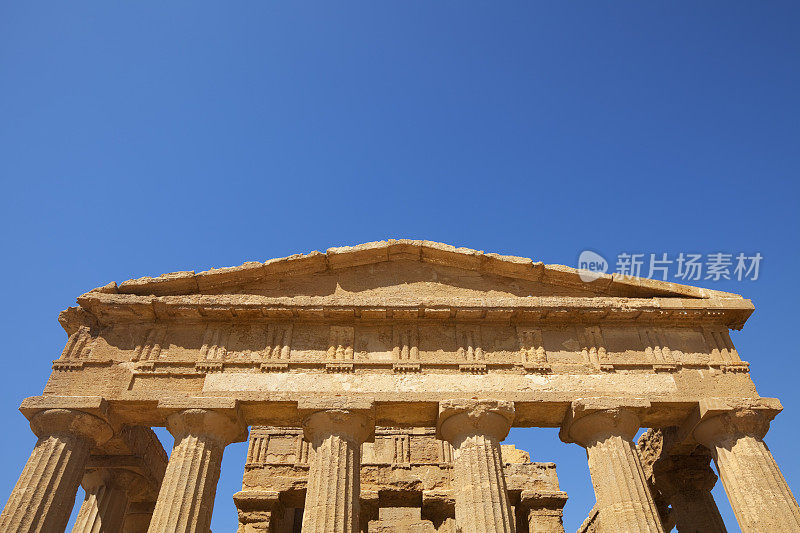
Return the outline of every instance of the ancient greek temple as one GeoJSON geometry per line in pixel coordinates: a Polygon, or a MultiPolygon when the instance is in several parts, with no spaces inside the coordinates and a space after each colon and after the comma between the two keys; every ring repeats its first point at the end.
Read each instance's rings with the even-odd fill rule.
{"type": "Polygon", "coordinates": [[[800,531],[800,508],[763,439],[781,404],[776,398],[761,398],[728,333],[742,328],[755,308],[739,295],[652,280],[604,275],[584,282],[576,269],[423,241],[392,240],[199,272],[180,272],[110,284],[87,292],[58,317],[69,338],[41,395],[25,399],[20,406],[38,440],[0,517],[0,532],[64,532],[80,486],[86,491],[72,532],[208,533],[223,453],[228,444],[250,440],[241,491],[233,495],[241,533],[563,532],[562,511],[568,495],[560,489],[554,463],[502,443],[511,428],[558,428],[564,445],[584,447],[597,503],[579,531],[626,532],[722,532],[726,530],[711,491],[716,482],[712,459],[742,532],[800,531]],[[175,438],[171,452],[164,451],[151,427],[165,427],[175,438]]]}

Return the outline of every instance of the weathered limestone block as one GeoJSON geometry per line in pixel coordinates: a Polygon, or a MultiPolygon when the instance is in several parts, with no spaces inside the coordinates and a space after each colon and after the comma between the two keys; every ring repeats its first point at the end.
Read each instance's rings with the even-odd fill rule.
{"type": "Polygon", "coordinates": [[[98,417],[80,411],[65,409],[48,409],[31,417],[31,428],[39,439],[0,517],[0,531],[22,533],[62,533],[67,524],[91,448],[111,438],[113,431],[107,423],[98,417]]]}
{"type": "Polygon", "coordinates": [[[379,519],[368,522],[368,533],[436,533],[436,529],[431,521],[421,519],[421,508],[405,507],[382,507],[379,511],[379,519]]]}
{"type": "Polygon", "coordinates": [[[735,409],[703,420],[693,429],[694,438],[710,450],[714,458],[723,484],[742,531],[746,533],[760,531],[800,531],[800,508],[769,450],[762,440],[768,429],[771,418],[777,414],[776,410],[755,407],[735,409]]]}
{"type": "Polygon", "coordinates": [[[638,454],[632,441],[639,427],[639,418],[632,409],[616,408],[597,409],[592,407],[591,403],[575,402],[562,428],[561,439],[567,442],[575,442],[586,448],[590,472],[596,497],[600,521],[600,531],[619,531],[663,533],[663,528],[654,502],[649,490],[638,454]]]}
{"type": "Polygon", "coordinates": [[[454,447],[453,472],[456,524],[465,533],[515,532],[515,524],[508,497],[501,456],[500,443],[508,434],[514,415],[514,403],[494,400],[451,400],[440,403],[437,429],[440,436],[454,447]]]}
{"type": "Polygon", "coordinates": [[[711,458],[709,454],[701,451],[690,454],[681,454],[671,455],[668,450],[674,442],[675,428],[651,429],[642,435],[637,446],[644,470],[661,515],[665,530],[670,530],[674,525],[680,533],[694,533],[698,532],[725,533],[726,529],[721,515],[711,492],[716,482],[717,478],[709,464],[711,458]],[[665,517],[667,505],[672,509],[665,517]]]}
{"type": "Polygon", "coordinates": [[[374,434],[374,420],[371,412],[372,406],[360,409],[340,408],[314,410],[304,419],[303,426],[306,438],[310,441],[314,450],[310,465],[302,528],[305,533],[355,533],[359,528],[360,462],[360,451],[362,443],[374,434]]]}
{"type": "Polygon", "coordinates": [[[235,420],[225,414],[215,411],[203,409],[185,409],[167,417],[167,428],[175,438],[175,442],[148,531],[152,533],[207,533],[209,529],[223,452],[226,445],[241,439],[245,429],[235,420]]]}
{"type": "Polygon", "coordinates": [[[239,527],[236,533],[273,533],[274,521],[275,512],[279,505],[278,500],[279,493],[274,491],[256,491],[246,492],[242,491],[234,494],[233,498],[238,510],[239,520],[239,527]]]}
{"type": "Polygon", "coordinates": [[[520,511],[527,515],[528,533],[564,533],[563,520],[563,508],[567,500],[567,496],[565,492],[550,493],[542,493],[534,491],[522,491],[520,498],[520,511]]]}

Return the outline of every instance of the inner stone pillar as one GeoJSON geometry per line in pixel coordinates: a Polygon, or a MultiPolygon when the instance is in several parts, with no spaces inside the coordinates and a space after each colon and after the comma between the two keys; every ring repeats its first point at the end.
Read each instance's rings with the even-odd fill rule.
{"type": "Polygon", "coordinates": [[[707,451],[699,449],[693,453],[669,453],[677,447],[675,427],[659,429],[650,429],[642,435],[637,446],[645,474],[653,491],[654,498],[663,518],[664,529],[669,530],[674,525],[680,533],[706,532],[711,533],[725,533],[726,529],[718,508],[711,492],[718,479],[709,465],[711,458],[707,451]],[[667,507],[672,507],[667,517],[667,507]]]}
{"type": "Polygon", "coordinates": [[[639,456],[632,440],[639,428],[639,420],[634,411],[625,408],[593,409],[581,404],[574,404],[562,428],[561,437],[565,442],[575,442],[586,448],[589,467],[599,512],[599,522],[603,531],[628,531],[660,533],[664,532],[655,504],[647,484],[639,456]]]}
{"type": "Polygon", "coordinates": [[[453,487],[455,499],[455,512],[457,528],[464,533],[513,533],[515,529],[514,517],[508,498],[506,482],[503,470],[500,447],[500,442],[508,435],[514,415],[514,407],[512,402],[492,400],[450,400],[440,403],[437,430],[439,436],[454,447],[453,468],[453,487]]]}
{"type": "Polygon", "coordinates": [[[563,507],[567,501],[566,493],[544,496],[540,493],[525,490],[521,492],[520,501],[520,510],[527,521],[529,533],[564,533],[563,520],[563,507]]]}
{"type": "Polygon", "coordinates": [[[76,495],[91,448],[108,440],[113,434],[111,427],[102,419],[84,412],[67,409],[49,409],[33,415],[30,422],[31,428],[39,439],[0,517],[0,531],[20,533],[60,533],[64,531],[73,507],[76,495]]]}
{"type": "Polygon", "coordinates": [[[165,425],[176,440],[171,453],[148,531],[152,533],[208,533],[210,525],[217,484],[220,475],[221,461],[224,449],[229,443],[242,440],[247,430],[239,422],[226,415],[216,411],[203,409],[187,409],[170,415],[165,425]]]}
{"type": "Polygon", "coordinates": [[[361,444],[374,434],[374,421],[370,409],[360,410],[341,408],[332,408],[314,411],[307,415],[303,422],[304,435],[314,448],[315,452],[309,466],[309,473],[302,526],[303,533],[356,533],[359,529],[360,465],[361,444]]]}
{"type": "Polygon", "coordinates": [[[800,531],[800,508],[763,439],[769,427],[769,421],[778,411],[742,408],[716,415],[701,421],[693,430],[694,438],[710,450],[715,461],[724,487],[740,526],[743,532],[770,531],[800,531]]]}
{"type": "Polygon", "coordinates": [[[672,507],[672,518],[679,533],[692,533],[701,531],[711,533],[726,533],[724,522],[711,492],[716,482],[717,478],[710,466],[708,456],[671,456],[663,463],[657,466],[655,477],[656,486],[672,507]]]}
{"type": "Polygon", "coordinates": [[[130,502],[123,522],[122,533],[147,533],[156,502],[141,501],[143,502],[130,502]]]}
{"type": "Polygon", "coordinates": [[[96,533],[121,530],[128,504],[128,494],[121,480],[117,479],[113,472],[106,469],[96,469],[86,472],[83,477],[82,484],[86,494],[71,533],[96,533]]]}

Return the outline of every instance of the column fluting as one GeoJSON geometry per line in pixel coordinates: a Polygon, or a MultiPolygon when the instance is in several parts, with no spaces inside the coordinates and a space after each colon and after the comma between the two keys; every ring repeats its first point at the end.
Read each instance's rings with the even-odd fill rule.
{"type": "Polygon", "coordinates": [[[562,430],[562,439],[577,443],[586,448],[589,468],[598,506],[600,523],[604,530],[612,531],[664,533],[664,531],[637,452],[632,440],[639,428],[639,418],[633,411],[623,408],[613,408],[594,411],[582,411],[579,416],[574,416],[562,430]]]}
{"type": "Polygon", "coordinates": [[[166,427],[175,438],[175,443],[169,459],[148,531],[152,533],[207,533],[209,529],[224,448],[229,443],[240,440],[244,429],[238,422],[225,415],[215,411],[202,409],[187,409],[168,416],[166,427]]]}
{"type": "Polygon", "coordinates": [[[60,533],[64,531],[73,507],[76,495],[91,448],[108,440],[113,434],[111,427],[102,419],[84,412],[67,409],[51,409],[34,414],[30,423],[33,431],[39,438],[34,449],[19,478],[0,517],[0,530],[18,533],[60,533]]]}
{"type": "Polygon", "coordinates": [[[514,533],[515,523],[508,497],[499,444],[508,434],[514,415],[514,407],[512,402],[492,400],[449,400],[440,403],[437,430],[438,436],[453,445],[453,477],[456,523],[463,533],[514,533]]]}
{"type": "Polygon", "coordinates": [[[711,417],[700,422],[693,430],[694,438],[710,450],[717,466],[722,482],[743,533],[761,531],[800,531],[800,508],[787,483],[763,439],[769,427],[770,415],[762,410],[745,408],[731,411],[711,417]]]}
{"type": "Polygon", "coordinates": [[[361,444],[374,433],[374,422],[367,413],[342,409],[327,409],[314,412],[306,417],[303,422],[304,435],[314,449],[310,462],[302,529],[303,533],[356,533],[359,527],[360,467],[361,444]]]}
{"type": "Polygon", "coordinates": [[[96,533],[116,531],[121,530],[128,504],[128,496],[124,487],[117,483],[113,478],[113,474],[103,469],[95,469],[85,473],[82,482],[85,492],[85,498],[81,505],[72,533],[96,533]]]}

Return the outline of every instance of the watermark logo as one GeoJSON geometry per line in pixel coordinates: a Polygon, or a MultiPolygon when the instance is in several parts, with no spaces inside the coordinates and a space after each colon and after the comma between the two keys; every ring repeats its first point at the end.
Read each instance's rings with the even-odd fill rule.
{"type": "Polygon", "coordinates": [[[604,257],[590,250],[585,250],[580,253],[578,260],[579,277],[584,282],[590,282],[595,280],[608,271],[608,263],[604,257]]]}
{"type": "MultiPolygon", "coordinates": [[[[759,279],[763,256],[757,252],[750,254],[743,253],[717,252],[707,254],[683,252],[671,255],[667,253],[633,253],[621,252],[616,257],[616,270],[612,273],[620,279],[641,277],[665,281],[672,278],[681,282],[690,281],[712,281],[716,282],[724,280],[755,281],[759,279]]],[[[579,278],[585,282],[593,281],[609,271],[609,263],[603,256],[590,250],[585,250],[580,253],[578,260],[579,278]]]]}

